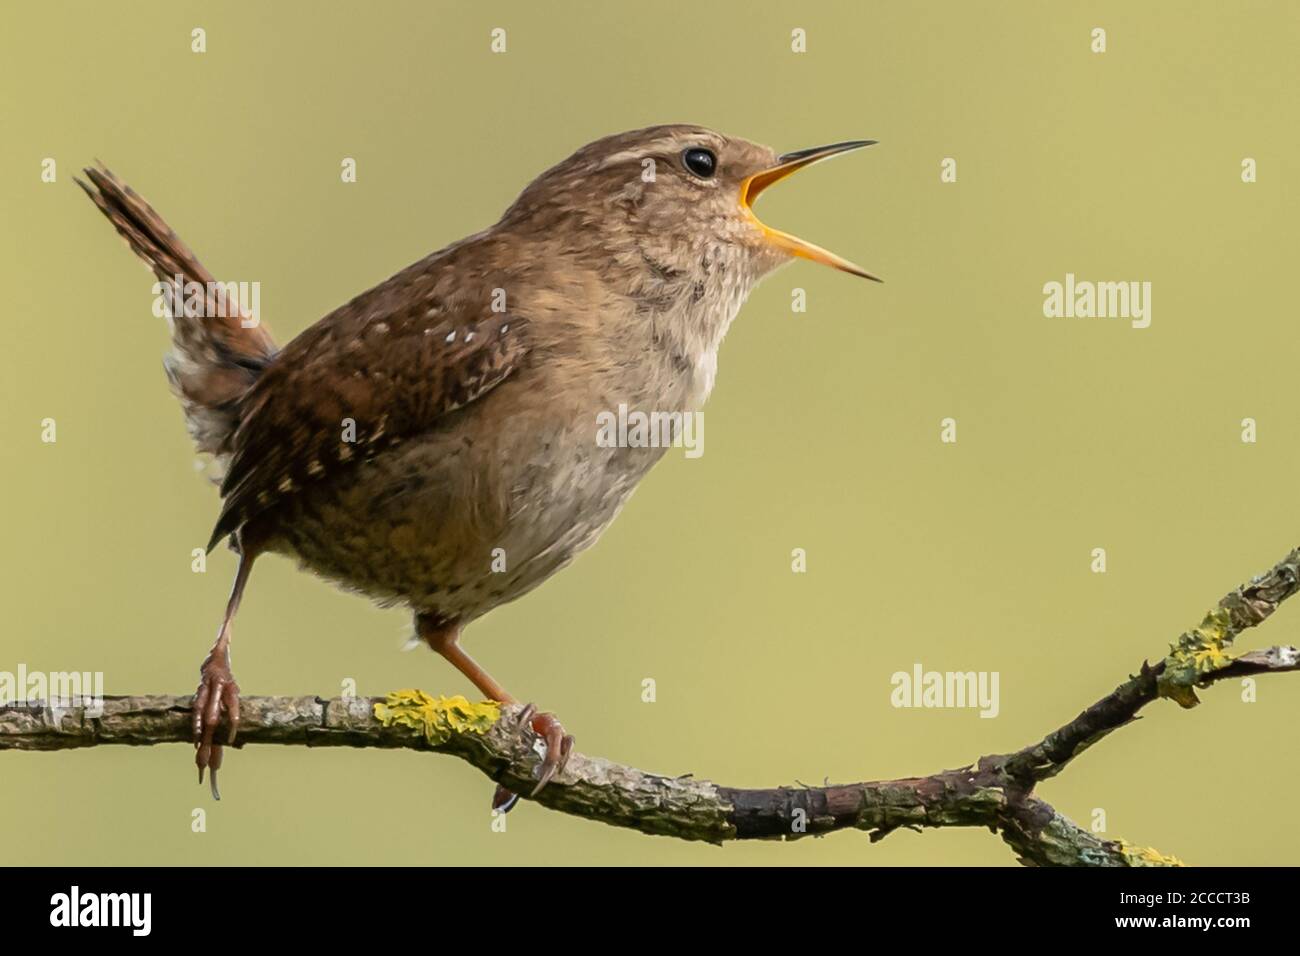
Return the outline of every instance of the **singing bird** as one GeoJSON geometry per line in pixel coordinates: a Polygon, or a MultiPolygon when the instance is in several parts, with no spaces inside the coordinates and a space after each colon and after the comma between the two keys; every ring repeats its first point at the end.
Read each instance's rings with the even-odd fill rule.
{"type": "MultiPolygon", "coordinates": [[[[663,125],[600,138],[535,178],[493,226],[425,257],[326,315],[282,348],[239,307],[152,208],[104,167],[88,168],[82,188],[173,295],[165,370],[198,450],[212,457],[223,501],[208,549],[227,539],[239,558],[233,588],[214,644],[201,666],[192,717],[199,781],[209,768],[213,797],[224,750],[216,734],[224,713],[227,744],[236,742],[240,693],[229,662],[233,621],[255,560],[265,552],[287,555],[321,576],[387,605],[410,607],[416,634],[494,701],[516,700],[459,646],[463,629],[481,615],[528,592],[569,563],[607,528],[665,447],[608,447],[597,441],[599,415],[615,409],[688,414],[700,410],[714,385],[720,343],[749,293],[764,276],[796,256],[875,280],[844,258],[759,222],[751,208],[763,190],[804,166],[875,142],[860,140],[786,153],[694,125],[663,125]],[[182,290],[202,289],[200,308],[178,308],[182,290]]],[[[555,716],[529,705],[519,727],[545,740],[534,795],[563,768],[574,742],[555,716]]],[[[513,803],[514,795],[498,790],[495,805],[513,803]]]]}

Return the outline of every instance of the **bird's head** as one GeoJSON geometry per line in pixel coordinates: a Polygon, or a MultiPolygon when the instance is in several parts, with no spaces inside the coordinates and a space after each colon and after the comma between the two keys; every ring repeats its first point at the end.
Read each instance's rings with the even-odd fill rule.
{"type": "Polygon", "coordinates": [[[605,137],[587,145],[531,182],[502,221],[542,235],[562,236],[573,252],[591,262],[593,253],[619,271],[648,270],[661,280],[678,276],[691,283],[701,282],[701,274],[730,269],[743,275],[746,286],[796,256],[866,278],[877,278],[858,266],[825,249],[764,224],[754,213],[753,204],[769,186],[820,160],[872,144],[865,139],[779,154],[768,147],[692,125],[665,125],[605,137]]]}

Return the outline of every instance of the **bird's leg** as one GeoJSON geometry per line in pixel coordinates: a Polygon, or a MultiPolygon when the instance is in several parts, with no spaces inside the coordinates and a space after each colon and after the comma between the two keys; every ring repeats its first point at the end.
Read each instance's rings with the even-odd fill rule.
{"type": "MultiPolygon", "coordinates": [[[[419,636],[466,677],[488,698],[504,704],[510,704],[518,702],[459,646],[460,623],[428,614],[416,614],[416,626],[419,636]]],[[[546,741],[546,751],[540,769],[538,782],[530,795],[535,797],[566,765],[574,744],[574,737],[566,733],[562,724],[553,714],[538,712],[534,705],[528,703],[520,714],[519,727],[529,726],[546,741]]],[[[493,800],[493,808],[506,812],[514,806],[519,796],[499,784],[493,800]]]]}
{"type": "Polygon", "coordinates": [[[227,716],[229,729],[226,742],[234,745],[240,717],[239,688],[230,669],[230,642],[232,622],[239,605],[256,553],[241,543],[241,551],[236,576],[217,638],[200,668],[200,680],[193,705],[193,733],[200,784],[206,769],[210,771],[210,787],[213,798],[220,800],[217,776],[223,757],[223,745],[212,741],[223,710],[227,716]]]}

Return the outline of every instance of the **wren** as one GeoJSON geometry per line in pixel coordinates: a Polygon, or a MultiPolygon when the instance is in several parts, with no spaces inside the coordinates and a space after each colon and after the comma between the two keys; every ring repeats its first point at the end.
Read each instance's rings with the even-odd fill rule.
{"type": "MultiPolygon", "coordinates": [[[[173,308],[166,371],[198,450],[212,458],[223,501],[208,548],[228,539],[240,561],[216,641],[202,664],[192,720],[200,782],[207,769],[214,798],[224,749],[215,735],[224,713],[231,745],[239,726],[239,689],[230,668],[231,625],[255,560],[264,553],[287,554],[315,573],[384,604],[410,607],[417,634],[493,701],[515,699],[461,648],[459,638],[467,624],[538,586],[600,538],[665,447],[617,447],[597,440],[598,416],[618,410],[694,414],[714,386],[719,346],[750,291],[765,275],[797,256],[874,280],[857,265],[758,221],[751,207],[763,190],[800,168],[873,142],[854,141],[779,155],[767,147],[691,125],[663,125],[610,136],[585,146],[532,181],[494,226],[429,255],[328,314],[279,349],[264,326],[223,302],[214,279],[153,209],[104,167],[88,168],[80,185],[162,282],[207,289],[201,316],[173,308]]],[[[534,795],[564,768],[574,742],[557,719],[529,705],[519,726],[546,741],[534,795]]],[[[515,796],[499,789],[494,804],[508,808],[515,796]]]]}

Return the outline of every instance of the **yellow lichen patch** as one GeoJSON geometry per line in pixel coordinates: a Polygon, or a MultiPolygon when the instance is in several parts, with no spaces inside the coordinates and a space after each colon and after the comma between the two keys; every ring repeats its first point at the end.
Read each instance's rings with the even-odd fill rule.
{"type": "Polygon", "coordinates": [[[1233,659],[1231,655],[1227,654],[1218,646],[1212,646],[1195,651],[1192,656],[1193,666],[1199,674],[1207,674],[1225,667],[1233,659]]]}
{"type": "Polygon", "coordinates": [[[500,717],[500,705],[493,701],[471,702],[461,695],[450,697],[432,697],[419,690],[407,690],[390,692],[384,701],[374,704],[374,715],[385,727],[400,726],[419,731],[430,744],[443,744],[455,734],[471,733],[484,734],[500,717]]]}
{"type": "Polygon", "coordinates": [[[1157,683],[1160,695],[1171,698],[1184,707],[1193,707],[1199,702],[1193,688],[1208,675],[1227,666],[1234,659],[1224,649],[1231,644],[1236,633],[1229,612],[1220,606],[1207,613],[1201,625],[1185,633],[1172,645],[1157,683]]]}
{"type": "Polygon", "coordinates": [[[1152,848],[1134,846],[1122,840],[1117,840],[1115,845],[1128,867],[1180,867],[1187,866],[1184,862],[1175,857],[1163,854],[1152,848]]]}

